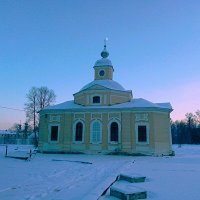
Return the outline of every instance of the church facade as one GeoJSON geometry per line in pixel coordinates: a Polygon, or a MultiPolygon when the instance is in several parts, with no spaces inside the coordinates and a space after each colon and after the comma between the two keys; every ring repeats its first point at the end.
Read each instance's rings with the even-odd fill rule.
{"type": "Polygon", "coordinates": [[[153,103],[147,100],[140,98],[133,98],[132,90],[126,90],[117,82],[113,80],[113,75],[114,69],[112,63],[108,58],[109,54],[104,44],[104,48],[101,54],[101,59],[97,60],[94,66],[94,80],[86,85],[74,94],[74,100],[65,102],[57,105],[47,107],[40,111],[39,140],[39,151],[45,153],[49,152],[62,153],[78,152],[89,153],[126,153],[131,154],[160,155],[168,155],[172,153],[170,118],[170,114],[172,110],[170,103],[153,103]]]}

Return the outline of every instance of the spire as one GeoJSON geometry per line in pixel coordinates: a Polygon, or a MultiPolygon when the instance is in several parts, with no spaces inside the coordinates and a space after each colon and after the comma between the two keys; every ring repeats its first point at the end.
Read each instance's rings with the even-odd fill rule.
{"type": "Polygon", "coordinates": [[[104,41],[104,48],[102,52],[101,53],[102,58],[107,58],[109,55],[109,53],[106,48],[106,42],[108,39],[109,38],[105,38],[104,41]]]}

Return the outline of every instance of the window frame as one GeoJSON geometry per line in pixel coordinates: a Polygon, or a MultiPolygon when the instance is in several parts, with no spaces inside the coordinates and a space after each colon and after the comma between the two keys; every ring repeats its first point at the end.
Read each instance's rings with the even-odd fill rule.
{"type": "Polygon", "coordinates": [[[90,105],[96,106],[101,105],[102,105],[103,99],[103,95],[98,93],[94,93],[91,95],[89,95],[88,100],[90,105]],[[100,98],[100,103],[93,103],[93,97],[96,97],[94,96],[99,96],[100,98]]]}
{"type": "Polygon", "coordinates": [[[135,124],[135,128],[136,138],[136,144],[146,145],[149,144],[149,131],[150,133],[149,123],[145,122],[139,122],[135,124]],[[138,131],[139,127],[140,126],[146,126],[146,141],[142,142],[144,141],[139,141],[139,129],[138,131]]]}
{"type": "Polygon", "coordinates": [[[78,143],[79,144],[84,143],[85,129],[85,125],[84,121],[80,120],[76,120],[73,125],[73,143],[78,143]],[[82,123],[82,140],[80,141],[76,141],[76,127],[78,123],[82,123]]]}
{"type": "Polygon", "coordinates": [[[98,72],[100,77],[104,77],[105,75],[105,70],[101,69],[100,68],[99,72],[98,72]]]}
{"type": "MultiPolygon", "coordinates": [[[[101,144],[102,142],[102,122],[99,120],[93,120],[90,125],[90,143],[93,144],[101,144]],[[100,126],[99,135],[100,133],[99,137],[99,141],[93,141],[93,134],[94,130],[93,132],[94,127],[94,123],[97,123],[98,122],[100,126]]],[[[96,137],[97,139],[97,136],[96,137]]]]}
{"type": "Polygon", "coordinates": [[[109,132],[108,137],[108,143],[111,144],[119,144],[121,141],[121,123],[117,120],[113,119],[115,120],[111,120],[108,125],[108,134],[109,132]],[[112,123],[117,123],[118,127],[118,141],[111,141],[111,127],[112,123]]]}
{"type": "Polygon", "coordinates": [[[147,129],[146,125],[138,125],[138,142],[147,142],[147,129]]]}
{"type": "Polygon", "coordinates": [[[49,124],[48,131],[48,142],[51,143],[59,143],[60,131],[60,124],[56,124],[58,123],[54,124],[49,124]],[[57,126],[58,128],[58,134],[57,132],[58,136],[57,134],[57,140],[51,140],[52,132],[51,133],[52,129],[53,126],[57,126]]]}
{"type": "Polygon", "coordinates": [[[101,97],[98,95],[94,95],[92,98],[92,104],[96,104],[94,105],[99,104],[101,103],[101,97]],[[99,102],[94,102],[94,98],[97,98],[98,97],[99,102]]]}

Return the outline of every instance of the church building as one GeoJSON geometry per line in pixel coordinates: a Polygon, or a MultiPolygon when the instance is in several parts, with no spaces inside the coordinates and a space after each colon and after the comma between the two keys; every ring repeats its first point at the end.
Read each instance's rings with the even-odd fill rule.
{"type": "Polygon", "coordinates": [[[86,153],[104,153],[102,154],[113,153],[142,154],[149,155],[168,155],[172,153],[171,129],[170,124],[170,114],[172,110],[170,103],[153,103],[142,98],[134,98],[131,90],[126,90],[117,82],[113,80],[113,76],[114,68],[111,61],[108,58],[109,54],[105,43],[101,56],[102,58],[96,61],[94,65],[94,80],[82,87],[79,91],[74,94],[74,100],[65,102],[57,105],[47,107],[40,111],[39,140],[39,151],[45,153],[49,152],[60,153],[73,153],[77,152],[86,153]]]}

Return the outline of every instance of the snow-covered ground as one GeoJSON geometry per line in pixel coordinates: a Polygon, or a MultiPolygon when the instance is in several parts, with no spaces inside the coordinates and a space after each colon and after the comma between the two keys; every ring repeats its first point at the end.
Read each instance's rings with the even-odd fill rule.
{"type": "MultiPolygon", "coordinates": [[[[148,199],[157,200],[200,200],[200,146],[185,145],[180,148],[173,146],[177,156],[171,157],[143,157],[121,156],[96,155],[54,154],[35,154],[30,161],[16,159],[5,157],[5,146],[0,146],[0,199],[3,200],[64,200],[96,200],[102,193],[115,179],[120,173],[139,174],[146,176],[148,180],[144,183],[137,183],[141,187],[146,189],[148,193],[148,199]]],[[[17,153],[19,155],[28,155],[31,146],[8,146],[8,155],[13,155],[17,153]]]]}

